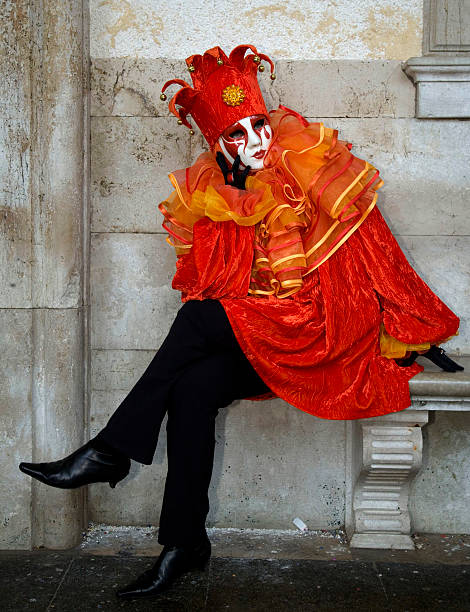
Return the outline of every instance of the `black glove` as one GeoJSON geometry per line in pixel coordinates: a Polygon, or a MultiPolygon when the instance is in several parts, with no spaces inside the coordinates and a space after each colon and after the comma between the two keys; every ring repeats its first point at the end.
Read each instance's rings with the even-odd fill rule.
{"type": "Polygon", "coordinates": [[[230,169],[223,154],[219,151],[216,156],[216,160],[223,174],[225,180],[225,184],[233,186],[241,190],[245,190],[245,184],[246,178],[252,167],[248,166],[242,171],[239,170],[240,162],[240,157],[238,154],[236,157],[233,164],[232,169],[230,169]]]}
{"type": "MultiPolygon", "coordinates": [[[[464,367],[458,364],[445,354],[447,353],[441,348],[433,344],[428,351],[421,355],[427,358],[443,370],[449,372],[464,371],[464,367]]],[[[418,355],[417,351],[412,351],[409,357],[397,361],[398,365],[405,367],[412,365],[416,359],[418,355]]]]}

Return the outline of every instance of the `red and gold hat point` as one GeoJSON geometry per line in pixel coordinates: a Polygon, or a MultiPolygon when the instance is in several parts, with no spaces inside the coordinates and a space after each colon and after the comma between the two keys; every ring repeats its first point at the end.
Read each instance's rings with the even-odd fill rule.
{"type": "Polygon", "coordinates": [[[194,86],[180,79],[172,79],[163,86],[160,98],[166,100],[165,90],[172,84],[177,84],[182,86],[169,102],[170,111],[187,127],[194,133],[186,115],[190,114],[211,147],[216,143],[221,133],[228,127],[245,117],[260,114],[269,115],[257,80],[258,71],[263,71],[262,59],[271,66],[271,80],[275,78],[273,62],[269,57],[259,52],[251,45],[239,45],[227,56],[220,47],[211,48],[202,55],[193,55],[185,60],[194,86]]]}

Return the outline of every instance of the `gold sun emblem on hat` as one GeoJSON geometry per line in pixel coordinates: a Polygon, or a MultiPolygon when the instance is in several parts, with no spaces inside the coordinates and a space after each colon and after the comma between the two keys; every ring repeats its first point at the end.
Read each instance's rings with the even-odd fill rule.
{"type": "Polygon", "coordinates": [[[233,107],[242,104],[245,98],[245,94],[244,90],[240,87],[234,84],[226,87],[222,92],[222,97],[224,102],[228,105],[233,107]]]}

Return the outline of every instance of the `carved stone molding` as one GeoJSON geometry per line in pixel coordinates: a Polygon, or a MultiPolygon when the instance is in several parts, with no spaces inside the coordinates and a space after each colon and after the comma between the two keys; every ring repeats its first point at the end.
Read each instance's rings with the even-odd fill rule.
{"type": "Polygon", "coordinates": [[[470,117],[470,57],[446,56],[431,56],[411,58],[403,64],[403,68],[408,77],[416,84],[416,117],[425,119],[440,118],[453,118],[460,119],[470,117]]]}
{"type": "Polygon", "coordinates": [[[425,0],[424,7],[424,55],[436,53],[448,53],[452,54],[461,53],[470,53],[470,2],[467,0],[425,0]]]}
{"type": "Polygon", "coordinates": [[[424,0],[424,20],[423,57],[413,57],[403,64],[403,70],[416,85],[416,108],[415,117],[423,119],[461,119],[470,117],[470,0],[424,0]]]}

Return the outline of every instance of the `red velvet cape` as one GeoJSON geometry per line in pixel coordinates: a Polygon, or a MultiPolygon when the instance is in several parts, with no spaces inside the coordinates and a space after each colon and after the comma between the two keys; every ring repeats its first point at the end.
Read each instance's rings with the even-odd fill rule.
{"type": "Polygon", "coordinates": [[[330,419],[354,419],[380,415],[405,409],[410,405],[408,380],[424,368],[416,363],[409,367],[400,367],[395,360],[380,355],[379,329],[382,322],[392,336],[406,343],[417,344],[426,341],[437,343],[457,333],[459,320],[419,277],[409,264],[376,206],[366,220],[337,252],[309,275],[300,291],[287,298],[247,296],[253,257],[253,227],[241,227],[232,221],[220,222],[202,219],[194,227],[194,244],[189,254],[180,258],[172,286],[182,291],[184,301],[190,299],[219,298],[227,314],[239,344],[257,372],[273,392],[272,397],[278,396],[297,408],[319,417],[330,419]]]}

